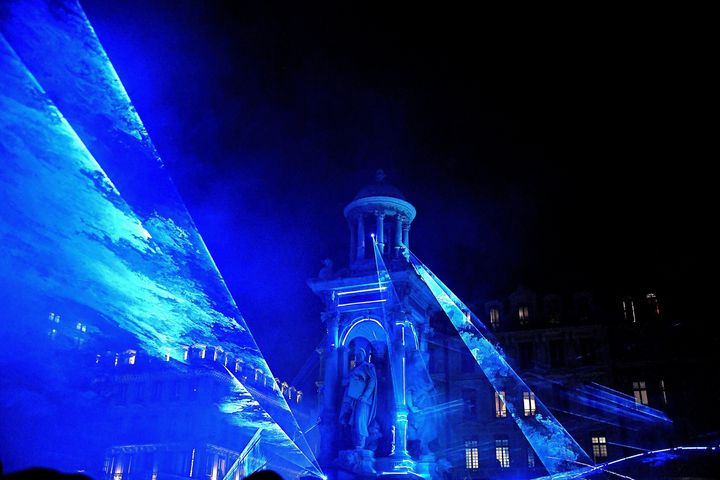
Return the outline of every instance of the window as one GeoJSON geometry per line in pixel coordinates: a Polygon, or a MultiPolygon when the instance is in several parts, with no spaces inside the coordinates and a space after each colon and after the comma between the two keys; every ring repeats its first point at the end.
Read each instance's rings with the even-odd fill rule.
{"type": "Polygon", "coordinates": [[[536,411],[536,406],[535,397],[533,392],[523,392],[523,400],[524,416],[530,416],[535,415],[536,411]]]}
{"type": "Polygon", "coordinates": [[[519,354],[520,358],[519,367],[521,369],[529,369],[533,367],[534,361],[534,347],[532,342],[524,342],[519,344],[519,354]]]}
{"type": "Polygon", "coordinates": [[[607,448],[607,444],[606,437],[602,434],[595,434],[591,437],[593,457],[596,463],[604,461],[608,455],[607,448]]]}
{"type": "Polygon", "coordinates": [[[596,357],[595,353],[596,349],[595,342],[593,338],[581,338],[580,341],[580,360],[583,365],[591,365],[596,363],[596,357]]]}
{"type": "Polygon", "coordinates": [[[668,401],[666,388],[664,380],[660,380],[659,385],[663,402],[664,405],[668,405],[668,401]]]}
{"type": "Polygon", "coordinates": [[[504,436],[498,436],[495,440],[495,456],[500,468],[510,468],[509,444],[509,440],[504,436]]]}
{"type": "Polygon", "coordinates": [[[527,451],[527,467],[530,468],[535,468],[536,465],[535,456],[534,452],[533,452],[532,448],[528,448],[527,451]]]}
{"type": "Polygon", "coordinates": [[[472,441],[468,440],[469,441],[465,441],[465,451],[466,469],[475,470],[479,468],[479,455],[478,442],[473,440],[472,441]]]}
{"type": "Polygon", "coordinates": [[[472,417],[476,415],[476,390],[469,388],[464,388],[462,392],[463,403],[464,407],[464,414],[468,417],[472,417]]]}
{"type": "Polygon", "coordinates": [[[561,306],[561,302],[559,298],[555,297],[548,297],[545,304],[546,310],[547,319],[550,324],[560,324],[561,306]]]}
{"type": "Polygon", "coordinates": [[[656,294],[652,293],[648,293],[646,296],[647,301],[650,308],[652,312],[656,315],[660,315],[660,312],[658,300],[656,294]]]}
{"type": "Polygon", "coordinates": [[[498,307],[494,307],[490,309],[490,321],[491,327],[493,330],[497,330],[499,328],[500,324],[500,313],[498,307]]]}
{"type": "Polygon", "coordinates": [[[635,400],[636,404],[641,405],[648,405],[648,397],[647,393],[646,382],[642,381],[633,382],[633,393],[635,400]]]}
{"type": "Polygon", "coordinates": [[[563,340],[553,340],[549,342],[550,357],[550,361],[551,367],[555,368],[564,367],[565,365],[565,360],[564,345],[563,340]]]}
{"type": "Polygon", "coordinates": [[[507,409],[506,405],[505,392],[501,391],[502,392],[495,392],[495,410],[496,418],[502,418],[507,417],[507,409]]]}
{"type": "Polygon", "coordinates": [[[529,320],[529,307],[524,305],[519,307],[518,312],[518,316],[520,324],[521,325],[527,325],[529,320]]]}
{"type": "Polygon", "coordinates": [[[632,323],[636,323],[635,310],[634,303],[632,299],[628,297],[624,298],[622,303],[624,319],[632,323]]]}

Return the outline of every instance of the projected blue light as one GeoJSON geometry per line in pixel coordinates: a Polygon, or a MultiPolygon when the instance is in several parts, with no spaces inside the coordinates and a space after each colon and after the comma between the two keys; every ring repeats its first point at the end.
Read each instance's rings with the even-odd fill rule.
{"type": "MultiPolygon", "coordinates": [[[[413,254],[409,251],[409,259],[416,272],[428,287],[470,351],[480,367],[496,391],[505,393],[507,398],[523,398],[522,393],[532,391],[514,371],[494,345],[480,332],[480,328],[487,329],[477,317],[413,254]]],[[[507,401],[505,405],[510,415],[516,423],[549,473],[554,474],[571,470],[576,462],[590,463],[589,457],[536,396],[536,414],[526,417],[513,401],[507,401]]]]}
{"type": "Polygon", "coordinates": [[[536,480],[566,480],[587,478],[602,473],[608,473],[621,478],[633,478],[622,474],[608,468],[611,467],[616,467],[633,460],[644,459],[650,460],[657,456],[656,460],[661,464],[669,460],[677,458],[667,454],[682,452],[717,452],[719,448],[712,446],[677,446],[673,447],[651,450],[594,465],[585,464],[585,468],[576,469],[572,471],[537,478],[536,480]]]}
{"type": "Polygon", "coordinates": [[[351,324],[343,336],[341,342],[341,346],[344,346],[346,342],[348,337],[354,328],[355,329],[359,325],[363,323],[368,322],[373,323],[377,325],[381,328],[384,326],[378,320],[371,318],[365,318],[357,321],[351,324]]]}
{"type": "MultiPolygon", "coordinates": [[[[83,347],[100,351],[137,350],[166,362],[189,363],[183,347],[197,344],[214,345],[271,379],[273,376],[178,194],[125,90],[80,6],[70,0],[57,9],[47,2],[30,0],[3,5],[0,42],[0,156],[4,160],[0,175],[0,234],[5,248],[0,270],[3,292],[16,292],[18,306],[4,312],[21,322],[2,322],[3,340],[23,345],[38,328],[29,312],[44,305],[62,307],[64,317],[82,319],[83,347]]],[[[269,389],[256,397],[236,379],[237,389],[219,408],[249,437],[262,424],[262,444],[296,464],[295,469],[318,476],[322,473],[280,390],[269,389]]],[[[50,339],[61,345],[71,337],[58,326],[50,339]]],[[[0,362],[16,361],[4,351],[0,353],[0,362]]],[[[29,375],[37,367],[27,364],[29,375]]],[[[80,393],[67,390],[67,396],[80,393]]]]}
{"type": "Polygon", "coordinates": [[[343,291],[335,293],[339,296],[353,294],[369,292],[381,292],[387,289],[387,287],[383,286],[379,287],[369,288],[364,289],[348,291],[343,291]]]}

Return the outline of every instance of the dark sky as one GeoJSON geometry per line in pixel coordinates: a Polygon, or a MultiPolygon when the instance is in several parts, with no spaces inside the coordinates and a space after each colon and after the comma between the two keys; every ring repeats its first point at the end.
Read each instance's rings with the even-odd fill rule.
{"type": "Polygon", "coordinates": [[[521,284],[544,291],[592,290],[610,295],[652,289],[667,297],[684,298],[694,292],[710,220],[705,215],[711,182],[703,143],[712,130],[703,120],[700,87],[710,67],[693,48],[705,41],[700,30],[680,29],[686,20],[668,13],[588,11],[538,12],[451,9],[435,5],[434,9],[371,7],[360,3],[308,8],[296,1],[288,4],[87,0],[82,3],[257,340],[277,375],[291,379],[321,339],[320,304],[304,283],[329,255],[339,267],[346,263],[348,235],[342,209],[380,167],[419,210],[410,235],[414,252],[463,298],[480,298],[508,291],[521,284]]]}

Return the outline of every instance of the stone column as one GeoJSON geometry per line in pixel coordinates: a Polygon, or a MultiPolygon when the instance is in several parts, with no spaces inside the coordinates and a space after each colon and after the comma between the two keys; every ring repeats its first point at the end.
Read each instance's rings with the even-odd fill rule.
{"type": "Polygon", "coordinates": [[[394,469],[412,469],[414,463],[411,459],[407,447],[408,411],[406,400],[406,358],[405,345],[403,341],[406,332],[404,324],[395,331],[396,338],[393,339],[393,356],[395,357],[390,359],[394,366],[395,410],[394,428],[395,432],[393,446],[390,457],[394,469]]]}
{"type": "Polygon", "coordinates": [[[365,232],[364,225],[363,216],[364,215],[360,214],[357,219],[357,246],[356,244],[357,251],[357,255],[356,260],[360,260],[364,259],[365,255],[365,232]]]}
{"type": "Polygon", "coordinates": [[[385,244],[384,239],[384,221],[385,213],[383,212],[377,211],[375,212],[376,218],[376,236],[380,253],[384,255],[384,248],[385,244]]]}
{"type": "Polygon", "coordinates": [[[326,343],[321,350],[322,358],[322,379],[318,384],[318,388],[322,390],[320,395],[322,406],[320,429],[323,440],[328,447],[321,449],[320,455],[323,461],[332,461],[336,447],[337,435],[338,401],[338,391],[340,384],[339,375],[341,356],[337,346],[338,332],[339,328],[337,315],[331,312],[325,312],[321,314],[321,319],[326,323],[327,333],[326,343]]]}
{"type": "Polygon", "coordinates": [[[356,233],[352,221],[348,220],[348,223],[350,235],[350,242],[349,261],[351,266],[354,262],[355,256],[357,251],[356,242],[356,233]]]}
{"type": "Polygon", "coordinates": [[[403,221],[403,216],[397,213],[395,224],[395,239],[394,244],[395,256],[399,257],[401,253],[402,245],[403,221]]]}
{"type": "Polygon", "coordinates": [[[406,249],[409,249],[409,235],[410,225],[409,221],[405,220],[402,227],[403,237],[403,244],[406,249]]]}

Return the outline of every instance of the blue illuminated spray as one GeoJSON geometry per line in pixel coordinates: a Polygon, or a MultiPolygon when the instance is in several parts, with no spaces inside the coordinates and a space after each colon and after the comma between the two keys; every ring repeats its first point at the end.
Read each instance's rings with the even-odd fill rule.
{"type": "Polygon", "coordinates": [[[673,458],[672,454],[687,453],[695,453],[718,454],[720,451],[720,447],[716,446],[677,446],[675,447],[665,448],[645,451],[625,457],[601,463],[596,465],[584,464],[584,468],[576,468],[576,470],[536,478],[535,480],[570,480],[588,478],[603,473],[610,473],[621,478],[632,478],[609,469],[608,467],[614,468],[628,462],[635,460],[649,460],[656,456],[661,463],[669,459],[673,458]]]}
{"type": "Polygon", "coordinates": [[[513,370],[499,351],[480,330],[488,330],[477,317],[412,253],[408,252],[410,262],[419,276],[428,287],[470,351],[496,392],[505,392],[507,409],[510,414],[549,473],[553,474],[570,471],[576,462],[591,463],[591,459],[536,396],[536,413],[531,416],[524,416],[522,410],[517,407],[512,399],[521,399],[523,392],[532,392],[524,382],[513,370]]]}
{"type": "MultiPolygon", "coordinates": [[[[70,1],[55,9],[47,2],[29,0],[4,4],[0,26],[0,157],[4,160],[0,175],[0,234],[6,247],[0,270],[0,279],[38,304],[74,304],[104,320],[88,323],[88,333],[99,350],[121,338],[154,357],[186,362],[182,347],[198,343],[216,345],[269,378],[273,376],[177,192],[125,90],[79,4],[70,1]]],[[[282,394],[274,389],[256,400],[247,390],[235,392],[235,398],[219,407],[249,431],[258,423],[267,427],[262,443],[299,455],[302,470],[320,477],[320,469],[282,394]]]]}

